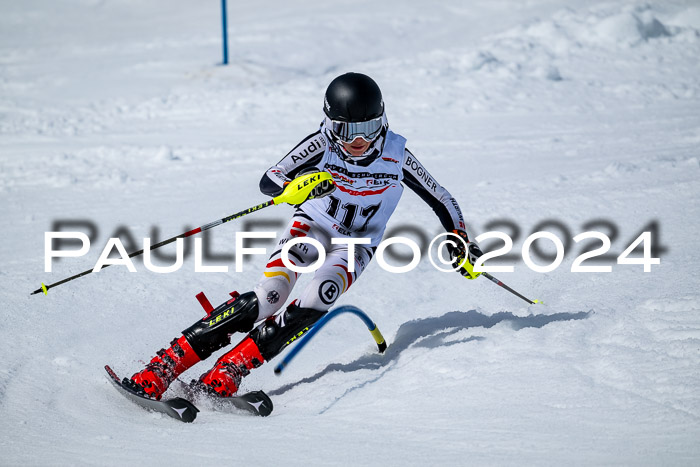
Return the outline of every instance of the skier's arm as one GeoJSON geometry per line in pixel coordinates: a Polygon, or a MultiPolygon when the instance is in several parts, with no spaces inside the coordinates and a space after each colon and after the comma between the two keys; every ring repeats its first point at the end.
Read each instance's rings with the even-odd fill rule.
{"type": "Polygon", "coordinates": [[[312,167],[320,161],[325,150],[326,142],[320,131],[318,131],[308,136],[303,140],[274,166],[268,169],[263,176],[260,182],[260,188],[261,192],[269,196],[277,196],[282,193],[286,184],[298,175],[303,171],[312,167]]]}
{"type": "Polygon", "coordinates": [[[445,188],[439,185],[410,151],[406,148],[403,172],[405,185],[410,188],[434,210],[446,230],[458,236],[463,241],[457,241],[452,245],[448,245],[449,252],[453,258],[456,270],[469,279],[477,278],[481,273],[475,273],[472,266],[476,260],[482,253],[478,245],[468,237],[462,214],[457,202],[445,188]]]}
{"type": "Polygon", "coordinates": [[[404,184],[412,190],[431,207],[438,217],[445,230],[449,232],[456,230],[465,230],[464,220],[459,205],[449,192],[436,181],[408,149],[406,148],[403,168],[404,184]]]}

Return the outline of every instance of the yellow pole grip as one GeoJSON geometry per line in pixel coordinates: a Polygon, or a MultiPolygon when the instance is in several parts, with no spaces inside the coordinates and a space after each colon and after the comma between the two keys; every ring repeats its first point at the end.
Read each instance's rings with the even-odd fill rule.
{"type": "Polygon", "coordinates": [[[383,336],[379,330],[375,325],[374,329],[370,330],[370,332],[378,346],[380,354],[381,353],[382,353],[386,350],[387,346],[387,345],[383,336]]]}

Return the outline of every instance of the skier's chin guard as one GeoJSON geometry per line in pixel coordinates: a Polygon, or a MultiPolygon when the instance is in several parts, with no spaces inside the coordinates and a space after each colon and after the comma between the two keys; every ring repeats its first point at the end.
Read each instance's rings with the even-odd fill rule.
{"type": "Polygon", "coordinates": [[[254,292],[247,292],[218,306],[206,317],[183,331],[185,338],[199,358],[203,360],[207,358],[216,351],[230,344],[230,336],[237,332],[247,333],[252,330],[258,315],[258,300],[254,292]]]}

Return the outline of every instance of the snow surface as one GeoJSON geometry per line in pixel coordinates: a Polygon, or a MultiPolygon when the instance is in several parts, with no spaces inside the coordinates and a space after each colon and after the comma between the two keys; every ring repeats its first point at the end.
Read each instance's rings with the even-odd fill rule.
{"type": "MultiPolygon", "coordinates": [[[[78,0],[59,2],[3,0],[0,21],[0,206],[5,234],[0,245],[0,289],[3,317],[0,331],[0,465],[89,465],[221,463],[239,465],[363,465],[560,464],[693,465],[700,463],[700,301],[696,234],[700,226],[700,6],[696,1],[384,1],[229,2],[231,66],[221,67],[219,2],[78,0]],[[438,273],[424,257],[417,269],[405,275],[389,274],[373,264],[340,303],[351,303],[369,312],[391,344],[381,357],[361,322],[348,315],[331,322],[278,379],[269,363],[247,377],[242,388],[268,390],[276,409],[266,420],[204,408],[194,424],[185,425],[134,406],[112,389],[102,368],[107,363],[127,376],[203,313],[193,296],[202,289],[217,303],[232,290],[249,291],[265,265],[263,257],[248,261],[243,273],[205,273],[195,273],[192,255],[178,273],[158,275],[137,262],[137,274],[117,266],[30,297],[41,282],[50,283],[92,267],[109,236],[123,226],[139,243],[156,225],[165,236],[208,222],[265,200],[256,188],[261,173],[319,124],[323,89],[335,75],[350,70],[371,74],[383,89],[390,122],[436,178],[459,200],[473,232],[483,233],[494,219],[510,219],[522,228],[514,252],[539,222],[556,218],[569,229],[569,240],[594,219],[612,220],[619,232],[612,245],[613,273],[571,273],[570,266],[580,250],[575,245],[557,270],[541,275],[515,260],[515,273],[495,274],[517,290],[547,303],[531,307],[486,280],[466,281],[458,275],[438,273]],[[44,273],[44,235],[57,219],[90,219],[100,229],[88,256],[53,262],[53,273],[44,273]],[[615,265],[614,259],[652,219],[660,226],[661,264],[644,274],[641,266],[615,265]]],[[[420,225],[432,234],[441,231],[436,217],[414,194],[407,192],[390,225],[420,225]]],[[[216,254],[233,254],[234,235],[244,222],[218,227],[210,235],[216,254]]],[[[285,221],[292,208],[279,206],[254,215],[256,220],[285,221]]],[[[208,369],[203,363],[182,376],[186,382],[208,369]]]]}

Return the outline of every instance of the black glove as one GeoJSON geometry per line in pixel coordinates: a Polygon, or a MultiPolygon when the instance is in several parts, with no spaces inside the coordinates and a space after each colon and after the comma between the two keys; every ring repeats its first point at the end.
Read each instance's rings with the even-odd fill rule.
{"type": "MultiPolygon", "coordinates": [[[[336,188],[335,184],[329,181],[324,181],[317,185],[311,192],[307,200],[324,197],[333,192],[336,188]]],[[[304,169],[300,171],[297,175],[297,177],[308,174],[313,173],[319,172],[319,168],[312,166],[304,169]]]]}
{"type": "Polygon", "coordinates": [[[469,279],[475,279],[482,273],[473,271],[473,266],[478,258],[483,255],[477,243],[469,240],[466,232],[462,230],[454,230],[452,233],[458,236],[462,241],[455,239],[453,240],[454,244],[447,243],[448,250],[453,260],[453,267],[458,268],[457,271],[465,277],[469,279]]]}
{"type": "Polygon", "coordinates": [[[336,185],[330,181],[323,181],[316,186],[311,192],[306,200],[324,197],[336,190],[336,185]]]}

